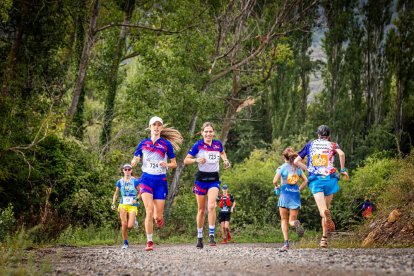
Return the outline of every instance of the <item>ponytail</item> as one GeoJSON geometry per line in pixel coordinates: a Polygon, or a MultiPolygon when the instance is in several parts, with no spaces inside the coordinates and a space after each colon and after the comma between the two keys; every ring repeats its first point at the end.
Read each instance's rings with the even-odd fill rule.
{"type": "Polygon", "coordinates": [[[169,141],[173,146],[176,151],[180,150],[180,148],[183,142],[183,138],[180,132],[177,130],[173,128],[168,128],[164,127],[161,131],[160,136],[161,137],[169,141]]]}
{"type": "Polygon", "coordinates": [[[294,150],[292,147],[287,147],[283,152],[283,154],[282,154],[287,161],[288,159],[288,162],[292,165],[294,165],[294,161],[295,159],[298,155],[294,150]]]}

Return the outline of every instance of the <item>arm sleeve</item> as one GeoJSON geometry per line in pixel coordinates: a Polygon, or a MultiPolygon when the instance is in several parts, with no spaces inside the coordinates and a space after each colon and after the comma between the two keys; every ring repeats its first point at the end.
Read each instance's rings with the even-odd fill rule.
{"type": "Polygon", "coordinates": [[[171,160],[171,158],[175,158],[174,150],[172,145],[168,140],[167,145],[167,155],[171,160]]]}
{"type": "Polygon", "coordinates": [[[310,142],[308,143],[303,147],[301,151],[298,152],[298,154],[303,160],[308,154],[309,150],[310,142]]]}
{"type": "Polygon", "coordinates": [[[189,154],[194,157],[196,156],[199,151],[198,148],[198,142],[196,142],[188,152],[188,154],[189,154]]]}
{"type": "Polygon", "coordinates": [[[142,144],[143,146],[142,140],[137,147],[135,151],[134,156],[140,156],[142,159],[142,144]]]}

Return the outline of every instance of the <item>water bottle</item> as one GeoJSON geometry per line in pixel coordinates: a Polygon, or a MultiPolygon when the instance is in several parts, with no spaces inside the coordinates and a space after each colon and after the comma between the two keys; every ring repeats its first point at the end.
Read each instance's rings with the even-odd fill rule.
{"type": "Polygon", "coordinates": [[[281,191],[281,187],[275,187],[274,192],[275,190],[275,195],[278,196],[279,196],[281,191]]]}

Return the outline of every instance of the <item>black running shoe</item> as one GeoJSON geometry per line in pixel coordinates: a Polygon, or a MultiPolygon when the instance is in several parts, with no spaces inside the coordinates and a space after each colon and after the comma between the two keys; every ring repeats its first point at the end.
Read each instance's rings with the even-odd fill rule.
{"type": "Polygon", "coordinates": [[[210,235],[209,238],[209,246],[216,246],[216,242],[214,238],[214,235],[210,235]]]}
{"type": "Polygon", "coordinates": [[[197,238],[197,246],[196,244],[197,249],[202,249],[203,247],[203,239],[201,238],[197,238]]]}

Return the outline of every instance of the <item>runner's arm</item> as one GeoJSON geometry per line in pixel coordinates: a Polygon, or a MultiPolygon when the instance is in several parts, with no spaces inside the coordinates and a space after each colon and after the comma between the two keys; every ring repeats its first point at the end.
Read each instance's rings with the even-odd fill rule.
{"type": "Polygon", "coordinates": [[[225,166],[225,170],[226,169],[231,167],[231,165],[224,150],[220,153],[222,154],[220,154],[225,166]]]}
{"type": "Polygon", "coordinates": [[[303,160],[300,156],[297,156],[294,161],[294,165],[301,168],[303,171],[307,171],[307,167],[304,163],[303,165],[302,159],[303,160]]]}
{"type": "Polygon", "coordinates": [[[176,158],[171,158],[170,161],[170,163],[167,163],[163,161],[164,162],[160,162],[160,166],[162,167],[166,167],[168,169],[175,169],[177,166],[176,158]]]}
{"type": "Polygon", "coordinates": [[[274,177],[273,182],[273,183],[277,188],[278,185],[277,184],[280,177],[281,176],[279,172],[277,172],[274,177]]]}
{"type": "Polygon", "coordinates": [[[345,179],[345,180],[349,180],[349,176],[347,170],[346,172],[345,163],[345,153],[340,149],[336,149],[336,153],[337,152],[339,156],[340,166],[340,173],[344,175],[345,179]]]}
{"type": "Polygon", "coordinates": [[[307,187],[308,181],[306,175],[302,172],[301,176],[303,180],[301,186],[300,184],[299,190],[301,191],[307,187]]]}
{"type": "Polygon", "coordinates": [[[115,203],[117,199],[119,192],[119,187],[116,187],[115,193],[114,193],[112,202],[111,206],[112,210],[115,210],[115,203]]]}

